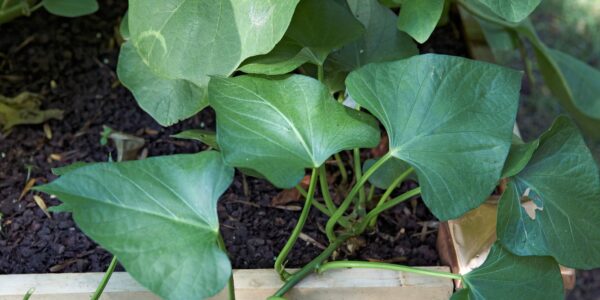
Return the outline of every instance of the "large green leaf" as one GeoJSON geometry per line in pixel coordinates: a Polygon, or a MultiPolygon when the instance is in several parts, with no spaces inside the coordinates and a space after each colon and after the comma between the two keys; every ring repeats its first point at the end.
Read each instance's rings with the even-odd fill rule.
{"type": "Polygon", "coordinates": [[[224,165],[221,156],[215,151],[189,155],[176,155],[152,158],[146,160],[117,163],[101,163],[86,165],[68,172],[50,184],[37,188],[44,192],[55,195],[72,210],[75,221],[85,233],[116,256],[130,274],[143,285],[165,299],[187,299],[206,298],[219,292],[225,285],[231,273],[231,266],[225,253],[220,250],[217,244],[219,225],[216,206],[218,198],[229,186],[233,177],[233,169],[224,165]]]}
{"type": "Polygon", "coordinates": [[[332,155],[344,149],[360,147],[373,147],[378,144],[380,135],[375,120],[367,114],[347,108],[333,99],[325,86],[313,78],[299,75],[294,75],[282,80],[271,80],[248,76],[244,76],[227,79],[223,78],[212,78],[209,87],[209,96],[211,103],[217,114],[217,140],[226,162],[234,166],[252,169],[257,171],[279,187],[292,187],[302,179],[305,168],[319,167],[332,155]]]}
{"type": "Polygon", "coordinates": [[[404,33],[397,30],[394,25],[396,21],[397,17],[391,10],[383,6],[376,0],[346,0],[354,16],[362,23],[365,28],[365,33],[361,38],[345,46],[332,54],[330,59],[333,64],[337,65],[340,70],[347,71],[351,71],[369,63],[389,61],[410,57],[418,54],[418,50],[415,44],[409,36],[404,33]]]}
{"type": "Polygon", "coordinates": [[[355,101],[375,115],[386,128],[390,141],[390,151],[393,156],[409,163],[416,169],[424,201],[436,216],[443,220],[459,217],[465,212],[478,206],[490,195],[500,177],[505,159],[509,151],[519,95],[521,73],[495,65],[456,57],[437,55],[421,55],[401,61],[368,65],[351,73],[346,81],[349,92],[355,101]]]}
{"type": "Polygon", "coordinates": [[[181,120],[192,116],[208,105],[208,101],[206,97],[206,89],[184,79],[172,79],[160,77],[156,74],[143,62],[132,43],[129,41],[122,45],[119,57],[119,62],[117,68],[118,75],[122,83],[131,90],[141,108],[148,113],[159,123],[164,126],[169,126],[181,120]]]}
{"type": "Polygon", "coordinates": [[[549,255],[555,257],[558,262],[564,265],[576,268],[585,269],[600,267],[600,229],[600,180],[597,165],[573,123],[567,117],[559,117],[550,130],[542,135],[537,148],[526,167],[513,178],[499,204],[498,233],[499,240],[510,250],[519,255],[549,255]],[[535,208],[534,217],[530,217],[521,205],[522,196],[533,202],[535,208]]]}
{"type": "Polygon", "coordinates": [[[529,16],[541,2],[541,0],[477,0],[481,3],[485,5],[489,8],[496,14],[501,17],[511,22],[519,22],[529,16]]]}
{"type": "Polygon", "coordinates": [[[598,94],[600,91],[600,71],[599,71],[568,55],[558,51],[547,48],[541,41],[537,35],[531,23],[526,23],[518,28],[519,32],[528,38],[533,46],[540,70],[543,76],[546,85],[559,100],[563,108],[574,118],[585,133],[595,138],[600,138],[600,98],[598,94]]]}
{"type": "Polygon", "coordinates": [[[502,248],[497,242],[492,248],[485,262],[478,268],[468,273],[463,276],[466,288],[460,290],[452,296],[451,300],[501,300],[515,298],[519,299],[538,300],[563,299],[563,285],[559,265],[551,257],[522,257],[514,255],[502,248]]]}
{"type": "Polygon", "coordinates": [[[141,106],[163,125],[169,125],[193,115],[205,106],[206,102],[203,97],[210,75],[230,76],[245,58],[269,52],[281,38],[289,25],[295,8],[299,0],[282,1],[272,0],[210,0],[169,0],[157,2],[142,0],[130,0],[127,16],[129,35],[131,45],[126,47],[126,54],[120,56],[119,69],[129,72],[120,72],[120,78],[132,92],[141,106]]]}
{"type": "Polygon", "coordinates": [[[97,11],[99,7],[96,0],[43,0],[42,4],[46,10],[53,14],[66,17],[77,17],[93,13],[97,11]]]}
{"type": "Polygon", "coordinates": [[[206,75],[216,75],[229,76],[245,58],[269,52],[282,37],[289,24],[298,0],[283,1],[273,0],[201,0],[168,0],[157,3],[145,0],[130,0],[128,16],[131,39],[142,59],[154,72],[163,77],[189,80],[199,85],[206,84],[206,75]]]}
{"type": "Polygon", "coordinates": [[[297,8],[285,36],[273,50],[267,54],[249,58],[239,70],[250,73],[274,75],[287,73],[308,62],[318,65],[322,65],[329,54],[336,49],[360,37],[363,33],[364,29],[360,22],[356,20],[348,8],[344,5],[335,0],[302,0],[297,8]]]}
{"type": "Polygon", "coordinates": [[[424,43],[430,36],[436,27],[444,9],[444,0],[407,0],[402,2],[402,7],[397,22],[397,28],[409,34],[419,43],[424,43]]]}

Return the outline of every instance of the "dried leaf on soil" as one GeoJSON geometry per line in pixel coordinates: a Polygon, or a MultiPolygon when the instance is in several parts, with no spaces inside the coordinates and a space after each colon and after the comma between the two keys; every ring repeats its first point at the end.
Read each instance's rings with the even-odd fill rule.
{"type": "Polygon", "coordinates": [[[17,125],[26,124],[39,124],[51,119],[62,119],[63,115],[63,110],[54,109],[42,110],[40,109],[42,97],[40,95],[28,92],[24,92],[12,98],[0,95],[0,124],[2,124],[4,132],[17,125]]]}

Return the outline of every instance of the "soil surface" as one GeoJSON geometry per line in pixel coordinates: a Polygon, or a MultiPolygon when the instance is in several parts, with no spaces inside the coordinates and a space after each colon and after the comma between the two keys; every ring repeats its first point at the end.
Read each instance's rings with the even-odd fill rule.
{"type": "MultiPolygon", "coordinates": [[[[43,108],[64,109],[64,120],[46,122],[53,136],[48,138],[41,125],[18,126],[7,134],[0,134],[0,210],[2,214],[0,236],[0,273],[28,273],[104,271],[112,256],[82,233],[67,213],[50,213],[52,218],[48,218],[33,199],[34,193],[30,192],[19,198],[24,186],[33,177],[38,185],[53,180],[51,169],[78,161],[95,162],[106,161],[110,155],[116,158],[114,146],[101,146],[99,141],[103,125],[144,138],[148,156],[198,152],[204,147],[196,142],[173,139],[171,135],[185,129],[200,128],[214,128],[214,113],[209,109],[188,120],[168,128],[163,128],[139,108],[129,91],[119,84],[115,72],[118,55],[117,26],[127,6],[123,1],[101,0],[100,11],[94,15],[73,19],[57,17],[41,11],[28,18],[21,18],[0,27],[0,94],[10,96],[26,91],[40,94],[44,97],[43,108]]],[[[247,178],[248,190],[244,192],[242,175],[236,174],[234,184],[221,198],[218,208],[223,234],[235,268],[271,268],[275,258],[295,225],[301,204],[298,200],[275,206],[272,199],[281,192],[263,180],[247,178]]],[[[377,230],[352,241],[337,253],[338,258],[347,257],[381,261],[398,262],[410,265],[439,265],[439,260],[435,248],[437,222],[420,200],[416,199],[384,214],[379,220],[377,230]]],[[[323,232],[325,217],[314,210],[303,232],[306,236],[298,242],[289,256],[291,267],[303,265],[319,254],[326,240],[323,232]]],[[[430,42],[421,47],[423,52],[433,52],[465,56],[466,52],[457,29],[451,24],[437,30],[430,42]]],[[[60,201],[40,194],[48,206],[58,205],[60,201]]]]}

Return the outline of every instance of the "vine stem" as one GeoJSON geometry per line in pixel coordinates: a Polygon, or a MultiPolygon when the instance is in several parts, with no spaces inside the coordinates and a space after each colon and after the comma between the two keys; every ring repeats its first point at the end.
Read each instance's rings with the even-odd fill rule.
{"type": "Polygon", "coordinates": [[[113,256],[108,268],[96,290],[90,299],[93,300],[98,300],[103,292],[115,269],[118,261],[116,256],[113,256]]]}
{"type": "Polygon", "coordinates": [[[282,297],[292,288],[299,282],[307,276],[320,268],[321,264],[330,257],[333,252],[338,248],[348,239],[354,235],[347,233],[339,236],[323,250],[323,252],[309,263],[301,269],[289,277],[285,283],[273,296],[282,297]]]}
{"type": "Polygon", "coordinates": [[[343,215],[344,213],[349,207],[352,201],[361,188],[366,182],[371,175],[388,160],[392,157],[392,153],[388,152],[387,154],[383,156],[372,165],[358,180],[342,203],[328,221],[326,225],[326,233],[329,240],[331,242],[335,240],[334,226],[343,215]]]}
{"type": "Polygon", "coordinates": [[[394,206],[415,196],[421,194],[421,187],[417,187],[402,194],[391,200],[386,202],[370,211],[367,215],[357,226],[358,230],[357,231],[359,234],[363,232],[370,223],[382,212],[394,206]]]}
{"type": "Polygon", "coordinates": [[[348,174],[346,169],[344,165],[341,157],[339,153],[335,153],[337,154],[334,154],[334,157],[339,170],[342,177],[342,184],[344,185],[348,183],[348,174]]]}
{"type": "Polygon", "coordinates": [[[275,263],[275,269],[280,276],[282,280],[286,280],[290,275],[290,274],[286,272],[283,266],[288,255],[300,234],[307,219],[312,205],[315,189],[318,178],[318,168],[313,168],[310,181],[308,190],[303,209],[296,225],[294,228],[290,237],[277,257],[275,263]]]}
{"type": "MultiPolygon", "coordinates": [[[[235,289],[234,280],[233,269],[228,282],[228,299],[231,300],[235,300],[235,289]]],[[[219,232],[217,241],[219,248],[226,253],[228,252],[223,238],[221,234],[219,232]]]]}
{"type": "Polygon", "coordinates": [[[331,195],[329,191],[329,186],[327,180],[327,171],[326,173],[325,165],[322,165],[319,169],[319,181],[321,189],[321,193],[322,195],[327,208],[331,215],[337,208],[332,199],[331,195]]]}
{"type": "Polygon", "coordinates": [[[298,271],[288,277],[285,283],[273,296],[277,297],[281,297],[304,278],[313,272],[319,270],[324,262],[330,257],[332,253],[340,247],[345,241],[354,236],[360,235],[365,230],[367,225],[372,217],[393,206],[420,193],[420,188],[416,188],[401,195],[387,202],[378,208],[373,210],[360,222],[353,228],[358,228],[358,230],[350,230],[338,236],[324,249],[322,253],[298,271]]]}
{"type": "Polygon", "coordinates": [[[452,279],[461,280],[463,279],[462,275],[453,273],[440,271],[430,270],[425,269],[416,267],[412,267],[387,263],[376,262],[356,261],[336,261],[332,262],[328,262],[323,264],[318,268],[317,272],[322,273],[326,271],[334,269],[351,268],[361,268],[380,269],[404,272],[408,272],[418,274],[431,276],[452,279]]]}

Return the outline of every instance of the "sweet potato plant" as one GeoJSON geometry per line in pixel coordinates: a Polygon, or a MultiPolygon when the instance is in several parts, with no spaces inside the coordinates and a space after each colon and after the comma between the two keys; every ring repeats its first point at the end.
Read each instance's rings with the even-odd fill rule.
{"type": "Polygon", "coordinates": [[[213,296],[229,284],[230,298],[234,299],[231,265],[220,233],[216,207],[220,195],[231,185],[236,167],[243,174],[264,178],[280,189],[298,187],[305,196],[304,207],[286,245],[274,260],[274,268],[282,278],[282,288],[272,296],[277,300],[309,274],[337,268],[377,268],[404,271],[461,280],[464,287],[453,295],[452,299],[506,299],[515,295],[522,299],[560,299],[564,295],[559,265],[585,269],[600,267],[600,182],[598,169],[575,124],[569,117],[559,116],[550,129],[538,139],[526,143],[513,134],[523,72],[466,58],[431,54],[419,55],[415,42],[424,42],[451,7],[467,10],[480,20],[531,40],[549,84],[581,127],[598,131],[599,108],[597,71],[565,54],[546,48],[535,34],[527,18],[541,0],[411,0],[379,2],[375,0],[167,0],[161,1],[129,0],[129,10],[120,28],[126,41],[122,46],[118,66],[119,80],[132,91],[140,106],[164,127],[194,115],[209,106],[216,112],[216,136],[204,131],[184,132],[183,136],[201,139],[215,149],[193,154],[161,156],[138,161],[80,164],[57,170],[62,177],[37,189],[56,196],[64,203],[54,210],[71,211],[80,229],[114,255],[136,280],[164,299],[195,299],[213,296]],[[331,255],[350,238],[374,229],[378,215],[402,202],[419,196],[440,221],[456,218],[484,203],[501,180],[508,184],[498,204],[497,241],[483,265],[467,274],[443,273],[394,264],[359,261],[331,261],[331,255]],[[289,255],[313,207],[329,217],[325,230],[330,243],[318,257],[295,273],[285,270],[289,255]],[[360,149],[378,146],[383,127],[389,139],[389,150],[376,160],[361,161],[360,149]],[[337,161],[343,179],[329,183],[325,161],[337,161]],[[392,198],[393,192],[410,177],[420,186],[392,198]],[[371,197],[364,191],[368,185],[384,190],[380,197],[371,197]],[[335,203],[330,194],[341,189],[343,201],[335,203]],[[311,176],[307,191],[298,185],[307,174],[311,176]],[[535,212],[525,211],[524,203],[534,204],[535,212]]]}

